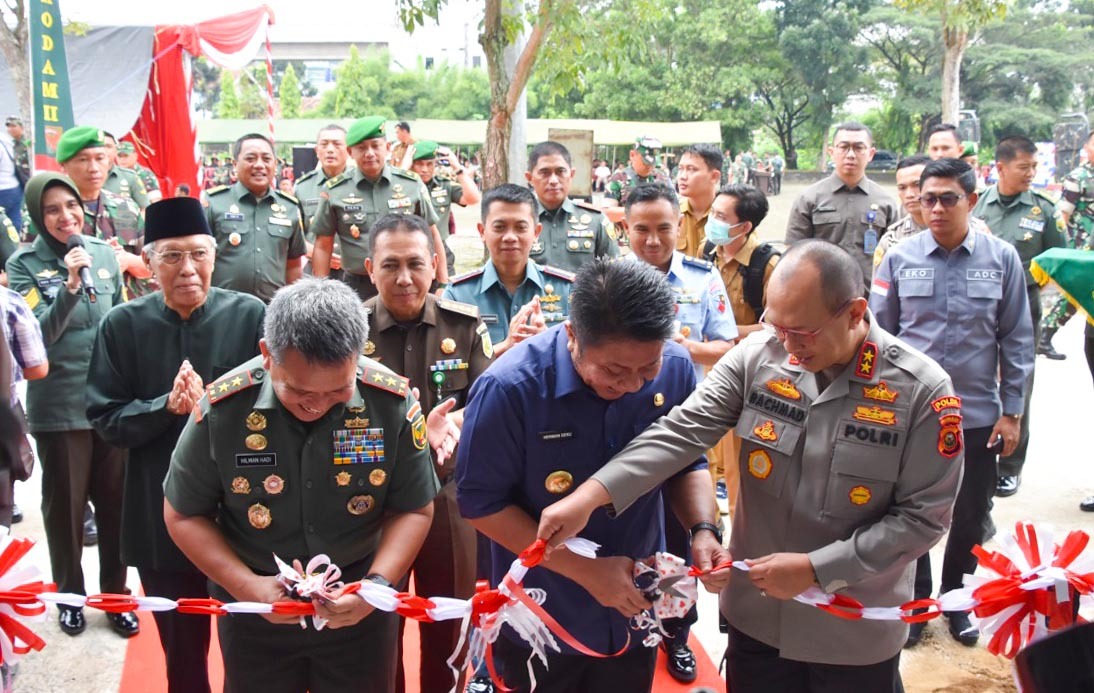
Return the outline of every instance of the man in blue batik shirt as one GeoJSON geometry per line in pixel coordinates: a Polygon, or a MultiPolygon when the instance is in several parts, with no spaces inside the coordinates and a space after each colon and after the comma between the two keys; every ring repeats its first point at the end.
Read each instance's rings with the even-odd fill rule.
{"type": "MultiPolygon", "coordinates": [[[[570,294],[570,321],[515,346],[510,354],[486,371],[473,387],[465,415],[456,474],[460,513],[492,541],[491,582],[498,584],[518,552],[535,541],[540,511],[586,480],[652,422],[688,397],[696,383],[691,360],[683,348],[672,342],[675,302],[672,290],[659,272],[641,263],[596,261],[581,268],[570,294]]],[[[546,590],[545,609],[582,644],[606,655],[627,648],[620,656],[600,659],[581,655],[562,643],[562,653],[548,653],[548,669],[535,659],[531,665],[541,691],[651,690],[657,649],[642,646],[642,633],[630,630],[629,619],[652,606],[633,582],[633,565],[664,547],[662,491],[657,488],[616,518],[598,509],[582,536],[601,545],[598,559],[586,559],[562,550],[525,578],[523,585],[546,590]]],[[[692,559],[703,569],[728,558],[713,523],[714,501],[704,458],[700,458],[664,485],[665,496],[683,525],[692,529],[692,559]]],[[[532,653],[512,631],[505,630],[492,650],[500,677],[518,692],[530,689],[527,662],[532,653]]],[[[707,589],[716,590],[729,578],[727,569],[704,578],[707,589]]]]}
{"type": "MultiPolygon", "coordinates": [[[[1008,457],[1018,445],[1026,382],[1034,367],[1034,336],[1021,260],[1013,245],[994,235],[969,228],[969,215],[977,200],[975,170],[958,159],[941,159],[927,164],[920,177],[921,206],[930,231],[910,237],[888,252],[874,274],[869,305],[881,327],[933,358],[951,377],[963,417],[959,422],[965,439],[964,475],[955,505],[942,568],[941,593],[962,587],[962,574],[974,572],[977,562],[971,548],[986,541],[995,533],[990,514],[996,485],[997,452],[1008,457]]],[[[980,635],[966,612],[946,612],[950,634],[959,642],[972,647],[980,635]]],[[[932,589],[929,554],[924,554],[917,565],[915,599],[928,597],[932,589]]],[[[913,624],[906,647],[915,646],[922,633],[924,624],[913,624]]]]}

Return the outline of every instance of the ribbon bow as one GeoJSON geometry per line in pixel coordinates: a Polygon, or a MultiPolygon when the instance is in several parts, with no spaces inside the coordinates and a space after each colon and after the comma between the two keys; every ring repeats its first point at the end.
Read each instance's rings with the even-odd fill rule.
{"type": "Polygon", "coordinates": [[[665,636],[671,635],[666,621],[683,618],[695,603],[698,597],[698,592],[695,578],[683,559],[668,553],[659,552],[655,554],[652,567],[640,561],[635,562],[633,576],[635,585],[654,606],[652,610],[640,613],[632,619],[632,629],[648,632],[642,643],[647,647],[656,647],[665,636]]]}
{"type": "MultiPolygon", "coordinates": [[[[300,560],[294,560],[293,565],[289,565],[274,554],[274,558],[279,570],[277,580],[286,590],[290,596],[301,600],[324,599],[332,598],[333,594],[345,586],[341,579],[341,570],[324,554],[319,554],[309,560],[306,567],[302,567],[300,560]]],[[[307,614],[311,615],[313,624],[317,631],[325,627],[327,620],[311,611],[309,603],[309,609],[300,608],[299,610],[284,609],[278,613],[299,613],[301,629],[307,627],[307,614]]]]}

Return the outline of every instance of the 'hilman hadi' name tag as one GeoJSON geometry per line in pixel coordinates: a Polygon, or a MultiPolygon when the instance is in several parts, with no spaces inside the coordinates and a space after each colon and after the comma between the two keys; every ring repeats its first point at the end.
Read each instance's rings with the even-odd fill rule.
{"type": "Polygon", "coordinates": [[[263,467],[276,466],[276,453],[258,453],[256,454],[237,454],[235,457],[237,467],[263,467]]]}

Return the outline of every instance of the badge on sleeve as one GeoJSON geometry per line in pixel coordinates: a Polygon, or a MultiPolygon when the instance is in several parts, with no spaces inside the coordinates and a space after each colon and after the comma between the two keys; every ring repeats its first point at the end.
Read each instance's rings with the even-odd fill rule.
{"type": "Polygon", "coordinates": [[[859,506],[867,504],[873,495],[868,487],[859,485],[851,489],[849,493],[849,498],[852,503],[859,506]]]}
{"type": "Polygon", "coordinates": [[[940,426],[938,446],[939,453],[948,458],[954,458],[962,449],[962,432],[961,428],[962,416],[958,414],[950,414],[939,417],[940,426]]]}
{"type": "Polygon", "coordinates": [[[770,456],[766,450],[753,450],[749,455],[748,460],[748,468],[750,473],[756,478],[762,480],[768,478],[773,468],[770,456]]]}
{"type": "Polygon", "coordinates": [[[413,440],[414,446],[419,450],[424,450],[427,446],[427,432],[426,421],[424,415],[419,415],[417,419],[411,424],[413,440]]]}

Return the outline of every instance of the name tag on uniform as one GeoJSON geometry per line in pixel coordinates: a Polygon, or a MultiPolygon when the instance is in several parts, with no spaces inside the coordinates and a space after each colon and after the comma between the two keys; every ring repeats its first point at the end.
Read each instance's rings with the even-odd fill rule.
{"type": "Polygon", "coordinates": [[[934,268],[906,268],[899,270],[898,275],[899,280],[929,279],[934,280],[934,268]]]}
{"type": "Polygon", "coordinates": [[[498,324],[498,316],[495,314],[481,314],[482,321],[486,324],[498,324]]]}
{"type": "Polygon", "coordinates": [[[276,453],[264,453],[260,454],[238,454],[235,456],[236,462],[236,467],[265,467],[276,466],[276,453]]]}
{"type": "Polygon", "coordinates": [[[1022,218],[1018,223],[1019,228],[1038,232],[1042,232],[1045,224],[1044,220],[1038,220],[1027,218],[1022,218]]]}
{"type": "Polygon", "coordinates": [[[407,208],[412,205],[412,200],[407,197],[396,199],[389,199],[387,202],[389,209],[396,209],[407,208]]]}
{"type": "Polygon", "coordinates": [[[363,207],[359,204],[346,204],[343,208],[344,210],[352,212],[355,211],[361,211],[363,207]]]}
{"type": "Polygon", "coordinates": [[[431,195],[434,197],[441,198],[447,196],[447,190],[443,189],[436,189],[431,192],[431,195]]]}
{"type": "Polygon", "coordinates": [[[541,440],[548,441],[566,439],[572,438],[574,434],[572,431],[545,431],[539,433],[541,440]]]}
{"type": "Polygon", "coordinates": [[[268,220],[271,224],[288,227],[292,226],[292,220],[285,218],[273,217],[268,220]]]}
{"type": "Polygon", "coordinates": [[[223,215],[223,219],[227,221],[243,221],[245,217],[242,213],[237,213],[227,212],[223,215]]]}
{"type": "Polygon", "coordinates": [[[986,269],[967,269],[967,281],[978,281],[1001,282],[1003,278],[1003,272],[1000,270],[986,269]]]}

